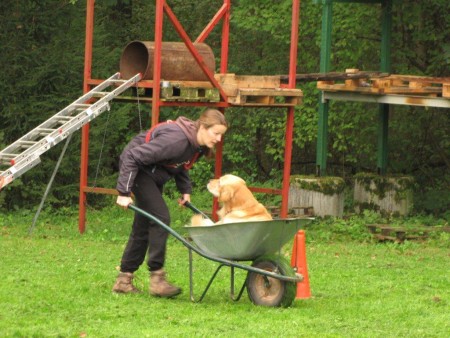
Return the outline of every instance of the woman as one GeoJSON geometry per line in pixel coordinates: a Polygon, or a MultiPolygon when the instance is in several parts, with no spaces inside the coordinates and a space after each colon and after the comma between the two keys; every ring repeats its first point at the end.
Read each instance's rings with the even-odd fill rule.
{"type": "MultiPolygon", "coordinates": [[[[192,189],[188,171],[201,155],[211,157],[215,144],[221,141],[223,135],[227,129],[227,124],[223,114],[217,110],[207,108],[196,122],[184,117],[180,117],[175,121],[169,121],[158,124],[149,131],[137,135],[126,147],[120,157],[120,170],[117,187],[119,194],[116,203],[125,209],[132,203],[131,192],[135,197],[137,206],[156,217],[166,224],[170,225],[170,217],[168,208],[162,196],[163,186],[169,179],[174,178],[177,188],[182,196],[178,203],[190,202],[190,195],[192,189]]],[[[131,233],[122,257],[119,275],[113,288],[113,292],[124,293],[130,293],[141,292],[133,284],[133,274],[144,261],[146,253],[148,252],[147,263],[150,273],[150,293],[155,296],[166,297],[171,297],[180,293],[181,289],[168,283],[165,276],[164,266],[168,233],[162,227],[136,212],[131,233]]]]}

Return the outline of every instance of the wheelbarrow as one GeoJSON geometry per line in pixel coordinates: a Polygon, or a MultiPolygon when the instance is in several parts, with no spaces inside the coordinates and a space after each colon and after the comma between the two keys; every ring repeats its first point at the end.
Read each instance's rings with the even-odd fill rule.
{"type": "MultiPolygon", "coordinates": [[[[246,289],[250,300],[256,305],[275,307],[289,307],[295,299],[297,283],[303,281],[303,276],[294,270],[287,259],[276,253],[290,240],[299,229],[313,220],[313,218],[291,218],[266,221],[219,224],[208,226],[185,226],[184,228],[188,231],[191,241],[184,238],[174,230],[154,216],[132,204],[128,207],[158,224],[184,244],[189,249],[189,267],[190,299],[194,302],[201,302],[218,274],[222,267],[227,266],[231,268],[230,296],[233,301],[238,301],[246,289]],[[193,258],[192,251],[207,259],[220,263],[210,279],[201,296],[197,300],[194,294],[193,267],[193,258]],[[245,280],[237,295],[235,295],[235,268],[246,270],[248,272],[245,280]],[[243,263],[250,260],[251,264],[243,263]]],[[[184,204],[197,213],[204,214],[190,203],[184,204]]]]}

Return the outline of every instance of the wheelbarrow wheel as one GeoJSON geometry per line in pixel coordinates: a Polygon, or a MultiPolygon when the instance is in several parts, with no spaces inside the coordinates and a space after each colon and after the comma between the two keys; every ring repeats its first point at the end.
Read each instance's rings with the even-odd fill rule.
{"type": "MultiPolygon", "coordinates": [[[[296,292],[296,283],[284,281],[279,279],[266,276],[250,271],[247,278],[246,285],[248,295],[251,301],[256,305],[272,307],[289,307],[295,298],[296,292]]],[[[295,273],[287,260],[282,257],[272,255],[270,256],[263,256],[254,261],[252,265],[254,267],[285,276],[295,277],[295,273]]]]}

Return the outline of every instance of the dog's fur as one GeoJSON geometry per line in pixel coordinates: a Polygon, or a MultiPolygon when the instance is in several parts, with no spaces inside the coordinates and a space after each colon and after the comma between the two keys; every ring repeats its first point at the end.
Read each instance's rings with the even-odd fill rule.
{"type": "MultiPolygon", "coordinates": [[[[226,223],[270,220],[273,218],[263,205],[257,201],[246,185],[246,183],[242,178],[229,174],[223,176],[218,179],[213,179],[207,184],[207,188],[218,200],[222,204],[222,208],[218,211],[219,221],[215,224],[226,223]]],[[[202,215],[196,215],[192,217],[191,224],[195,226],[208,225],[212,225],[211,221],[203,219],[202,215]]]]}

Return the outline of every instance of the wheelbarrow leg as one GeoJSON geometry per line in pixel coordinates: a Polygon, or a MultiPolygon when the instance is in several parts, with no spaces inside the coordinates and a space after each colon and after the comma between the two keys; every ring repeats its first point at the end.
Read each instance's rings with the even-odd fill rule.
{"type": "MultiPolygon", "coordinates": [[[[226,264],[220,264],[215,271],[209,281],[205,289],[199,299],[195,299],[194,291],[193,270],[193,258],[192,251],[193,250],[189,249],[189,274],[190,294],[190,298],[192,302],[201,302],[205,296],[216,277],[218,273],[222,267],[227,266],[226,264]]],[[[230,292],[230,298],[234,301],[238,301],[242,296],[246,286],[247,278],[244,282],[241,288],[237,297],[236,298],[234,294],[235,288],[235,280],[234,276],[235,268],[234,266],[230,266],[231,271],[230,292]]]]}
{"type": "Polygon", "coordinates": [[[235,277],[234,279],[235,273],[234,275],[235,270],[234,266],[230,266],[231,273],[230,290],[230,298],[234,301],[239,301],[246,287],[246,279],[243,284],[243,285],[240,290],[238,295],[235,299],[234,295],[234,293],[235,287],[234,289],[235,283],[235,277]]]}
{"type": "Polygon", "coordinates": [[[195,298],[194,292],[193,271],[193,264],[192,251],[193,250],[189,249],[189,271],[190,291],[190,298],[192,302],[200,302],[202,301],[217,275],[219,271],[226,264],[220,264],[217,268],[213,274],[206,287],[201,296],[197,301],[195,298]]]}

